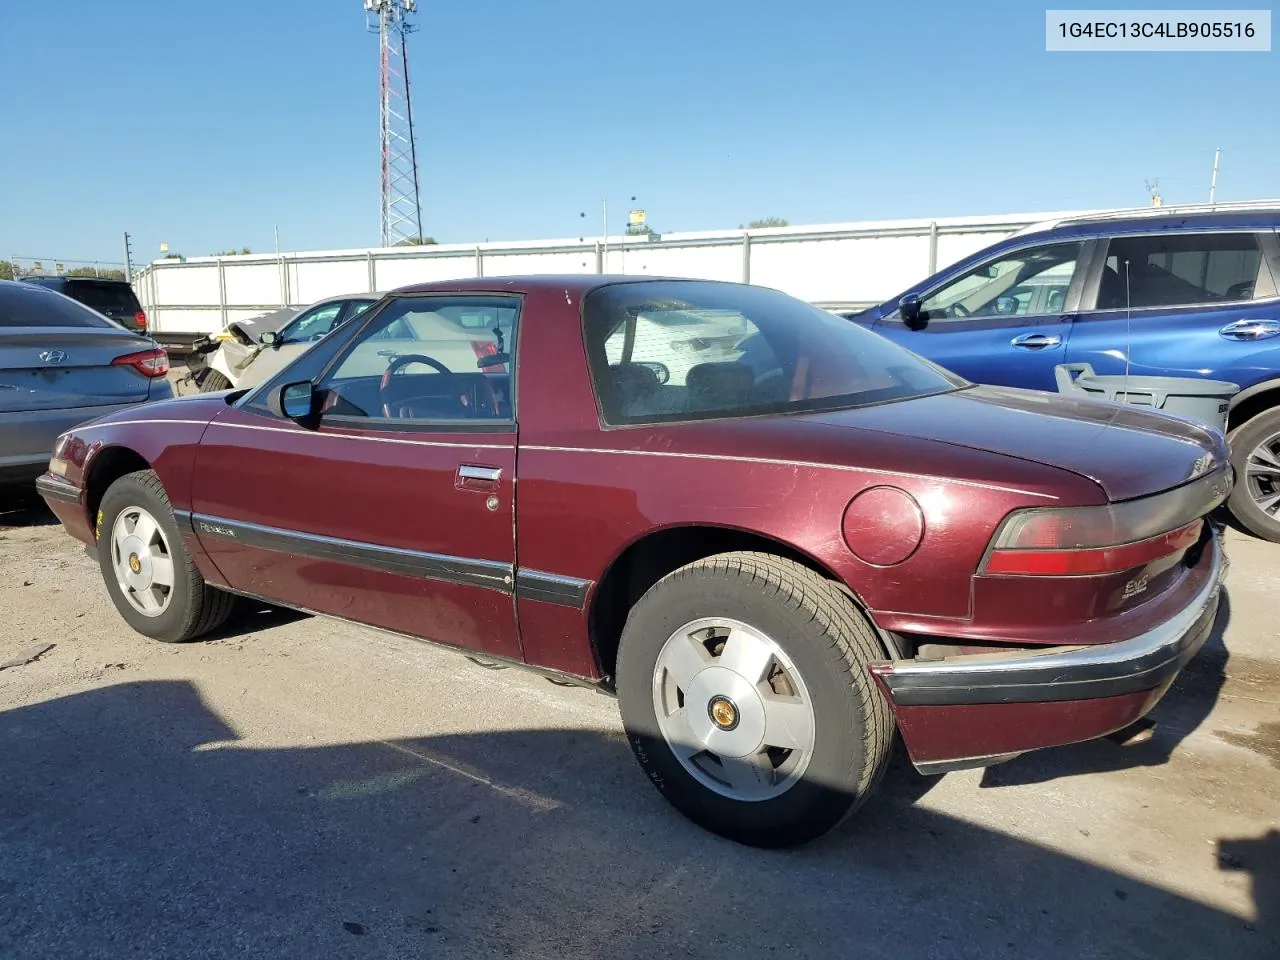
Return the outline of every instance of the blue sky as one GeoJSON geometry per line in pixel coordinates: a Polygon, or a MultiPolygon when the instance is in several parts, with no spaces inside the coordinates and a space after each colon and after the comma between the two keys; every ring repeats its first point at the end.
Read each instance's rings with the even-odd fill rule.
{"type": "MultiPolygon", "coordinates": [[[[657,230],[714,229],[772,215],[797,223],[1046,210],[1145,203],[1144,179],[1158,176],[1167,202],[1205,200],[1214,148],[1224,148],[1218,195],[1223,200],[1280,196],[1280,126],[1266,120],[1262,106],[1274,92],[1279,54],[1046,54],[1043,4],[1005,3],[700,0],[539,0],[422,1],[410,47],[426,231],[444,243],[599,233],[601,198],[608,197],[617,231],[633,194],[657,230]]],[[[7,3],[0,26],[0,255],[121,260],[121,232],[132,233],[136,260],[154,258],[161,240],[190,257],[234,246],[270,251],[276,224],[284,250],[363,246],[378,242],[377,45],[357,0],[63,1],[57,4],[7,3]]]]}

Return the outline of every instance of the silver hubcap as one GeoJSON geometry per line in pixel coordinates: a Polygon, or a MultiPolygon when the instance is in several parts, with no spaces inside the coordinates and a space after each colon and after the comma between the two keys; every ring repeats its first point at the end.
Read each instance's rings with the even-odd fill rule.
{"type": "Polygon", "coordinates": [[[813,705],[799,672],[776,641],[746,624],[728,618],[704,618],[685,624],[667,640],[657,658],[653,680],[653,700],[659,727],[667,743],[686,770],[705,787],[737,801],[763,801],[783,794],[805,773],[816,741],[813,705]]]}
{"type": "Polygon", "coordinates": [[[1274,518],[1280,514],[1280,434],[1276,434],[1264,440],[1251,452],[1246,463],[1245,480],[1250,497],[1263,512],[1274,518]]]}
{"type": "Polygon", "coordinates": [[[139,507],[128,507],[118,515],[113,525],[110,545],[112,565],[121,593],[136,610],[149,617],[159,616],[167,609],[173,592],[174,578],[173,558],[166,539],[159,525],[149,512],[139,507]]]}

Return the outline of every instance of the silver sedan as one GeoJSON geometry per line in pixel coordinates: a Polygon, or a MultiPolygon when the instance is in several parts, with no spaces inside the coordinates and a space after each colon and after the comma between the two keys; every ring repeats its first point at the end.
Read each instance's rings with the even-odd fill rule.
{"type": "Polygon", "coordinates": [[[46,470],[57,437],[71,427],[122,408],[174,396],[166,375],[170,366],[167,355],[153,340],[129,331],[103,315],[60,293],[30,284],[0,280],[0,484],[29,483],[46,470]]]}

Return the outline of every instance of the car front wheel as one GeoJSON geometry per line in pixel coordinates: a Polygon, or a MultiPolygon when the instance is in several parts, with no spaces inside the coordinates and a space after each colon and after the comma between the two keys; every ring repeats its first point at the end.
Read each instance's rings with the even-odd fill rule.
{"type": "Polygon", "coordinates": [[[155,473],[147,469],[122,476],[108,488],[101,501],[97,525],[99,563],[109,594],[121,616],[139,633],[164,642],[184,642],[216,628],[224,622],[234,606],[235,597],[206,584],[186,550],[164,487],[155,473]]]}
{"type": "Polygon", "coordinates": [[[713,556],[678,569],[654,585],[630,611],[619,649],[617,687],[623,719],[632,750],[651,781],[677,809],[705,828],[739,842],[761,847],[785,847],[807,842],[827,832],[857,808],[875,788],[889,756],[893,728],[891,710],[864,667],[884,655],[874,631],[851,599],[832,583],[800,564],[766,553],[740,552],[713,556]]]}
{"type": "Polygon", "coordinates": [[[1254,417],[1232,431],[1229,437],[1232,464],[1235,475],[1235,485],[1228,504],[1232,514],[1241,525],[1256,536],[1273,541],[1280,541],[1280,408],[1273,408],[1254,417]]]}

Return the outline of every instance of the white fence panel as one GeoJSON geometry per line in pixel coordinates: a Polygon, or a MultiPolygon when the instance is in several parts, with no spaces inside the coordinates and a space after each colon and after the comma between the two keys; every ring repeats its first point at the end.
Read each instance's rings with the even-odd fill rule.
{"type": "Polygon", "coordinates": [[[292,261],[287,264],[290,300],[297,304],[308,304],[326,297],[351,293],[368,292],[369,284],[368,261],[364,256],[350,260],[292,261]]]}
{"type": "Polygon", "coordinates": [[[776,288],[802,299],[818,303],[883,300],[927,274],[930,239],[925,236],[853,237],[830,240],[801,240],[792,242],[754,241],[751,246],[750,279],[752,283],[776,288]]]}
{"type": "Polygon", "coordinates": [[[376,256],[374,261],[377,292],[385,292],[405,285],[473,277],[476,273],[476,258],[473,250],[445,255],[390,257],[376,256]]]}
{"type": "Polygon", "coordinates": [[[580,250],[566,251],[496,253],[483,255],[483,271],[485,276],[518,276],[532,274],[579,274],[596,272],[596,257],[594,247],[584,245],[580,250]]]}
{"type": "Polygon", "coordinates": [[[166,265],[155,270],[157,304],[182,306],[189,305],[220,305],[221,299],[219,285],[218,269],[216,264],[192,264],[166,265]]]}
{"type": "Polygon", "coordinates": [[[224,281],[227,304],[260,306],[277,305],[283,303],[282,273],[279,261],[256,262],[236,261],[224,261],[224,281]]]}
{"type": "Polygon", "coordinates": [[[742,280],[742,246],[740,240],[713,245],[691,246],[664,245],[659,243],[629,244],[621,248],[611,247],[606,251],[604,272],[734,281],[742,280]]]}

